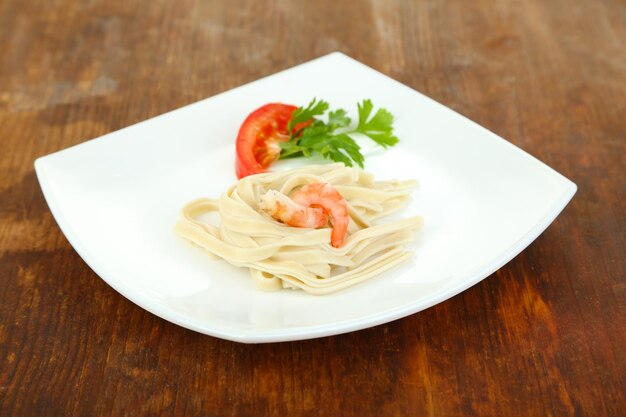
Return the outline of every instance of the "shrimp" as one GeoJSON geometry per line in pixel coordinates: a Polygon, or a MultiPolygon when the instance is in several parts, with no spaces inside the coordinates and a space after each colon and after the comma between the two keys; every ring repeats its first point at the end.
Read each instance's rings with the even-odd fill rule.
{"type": "Polygon", "coordinates": [[[327,225],[329,217],[333,227],[331,234],[331,245],[337,248],[342,246],[350,219],[348,212],[348,205],[344,197],[331,185],[324,183],[312,183],[304,186],[296,192],[290,198],[278,192],[271,190],[261,197],[262,201],[260,208],[266,211],[274,218],[294,227],[306,227],[319,228],[327,225]]]}
{"type": "Polygon", "coordinates": [[[259,208],[265,211],[275,219],[280,221],[290,226],[299,227],[316,228],[320,228],[328,224],[328,215],[322,209],[303,206],[295,202],[284,194],[274,190],[269,190],[267,193],[261,196],[261,201],[259,208]]]}
{"type": "Polygon", "coordinates": [[[333,247],[341,247],[344,241],[350,219],[348,211],[348,204],[344,197],[333,187],[329,184],[325,183],[313,183],[304,186],[291,196],[293,201],[301,205],[308,207],[321,208],[329,215],[333,227],[331,235],[331,243],[333,247]]]}

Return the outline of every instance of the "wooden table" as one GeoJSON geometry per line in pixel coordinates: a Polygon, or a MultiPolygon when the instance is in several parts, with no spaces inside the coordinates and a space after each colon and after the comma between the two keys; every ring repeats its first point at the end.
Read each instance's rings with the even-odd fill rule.
{"type": "Polygon", "coordinates": [[[318,2],[166,1],[36,1],[2,0],[0,6],[0,416],[134,416],[145,415],[202,416],[268,415],[277,416],[458,416],[626,415],[626,265],[624,256],[626,228],[626,9],[621,1],[424,1],[318,2]],[[58,228],[42,196],[33,169],[34,158],[96,137],[335,50],[342,51],[464,114],[549,164],[578,184],[580,190],[558,219],[525,251],[492,276],[454,298],[413,316],[363,331],[301,342],[246,345],[216,339],[173,325],[132,304],[97,277],[77,255],[58,228]]]}

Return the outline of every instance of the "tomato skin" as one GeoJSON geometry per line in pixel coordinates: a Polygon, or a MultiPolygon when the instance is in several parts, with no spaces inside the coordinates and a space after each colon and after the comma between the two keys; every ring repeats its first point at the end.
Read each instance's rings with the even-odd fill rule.
{"type": "Polygon", "coordinates": [[[279,103],[269,103],[259,108],[248,115],[241,126],[236,141],[236,174],[239,179],[249,175],[266,172],[268,166],[280,157],[280,142],[289,140],[288,123],[297,106],[279,103]]]}

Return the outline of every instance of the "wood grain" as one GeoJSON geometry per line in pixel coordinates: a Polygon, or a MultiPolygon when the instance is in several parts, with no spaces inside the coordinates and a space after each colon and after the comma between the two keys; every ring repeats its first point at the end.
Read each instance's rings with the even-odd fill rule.
{"type": "Polygon", "coordinates": [[[621,416],[626,408],[626,201],[626,8],[622,1],[421,1],[295,2],[284,0],[261,2],[225,1],[34,1],[4,0],[0,4],[0,294],[0,416],[131,416],[148,415],[235,416],[421,415],[428,416],[621,416]],[[100,280],[75,253],[55,223],[42,196],[33,169],[34,159],[217,93],[338,49],[455,109],[541,159],[579,184],[579,192],[560,217],[524,252],[488,279],[446,302],[401,320],[354,333],[308,341],[263,345],[242,345],[204,336],[166,322],[132,304],[100,280]]]}

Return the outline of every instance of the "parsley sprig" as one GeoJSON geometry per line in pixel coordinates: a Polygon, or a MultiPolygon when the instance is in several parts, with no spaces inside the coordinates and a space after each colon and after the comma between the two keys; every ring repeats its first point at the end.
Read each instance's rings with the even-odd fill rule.
{"type": "Polygon", "coordinates": [[[364,158],[359,146],[352,136],[357,135],[364,135],[385,148],[395,145],[398,141],[397,137],[393,135],[393,115],[386,109],[380,108],[372,115],[374,107],[370,99],[366,99],[357,104],[358,116],[358,123],[351,127],[352,121],[344,109],[335,110],[328,112],[328,121],[320,119],[329,109],[328,102],[314,98],[306,107],[299,107],[293,114],[288,124],[288,130],[291,134],[288,141],[280,143],[281,151],[280,159],[299,157],[308,157],[317,152],[325,158],[351,166],[355,163],[363,169],[364,158]],[[311,122],[306,127],[295,129],[301,124],[311,122]]]}

